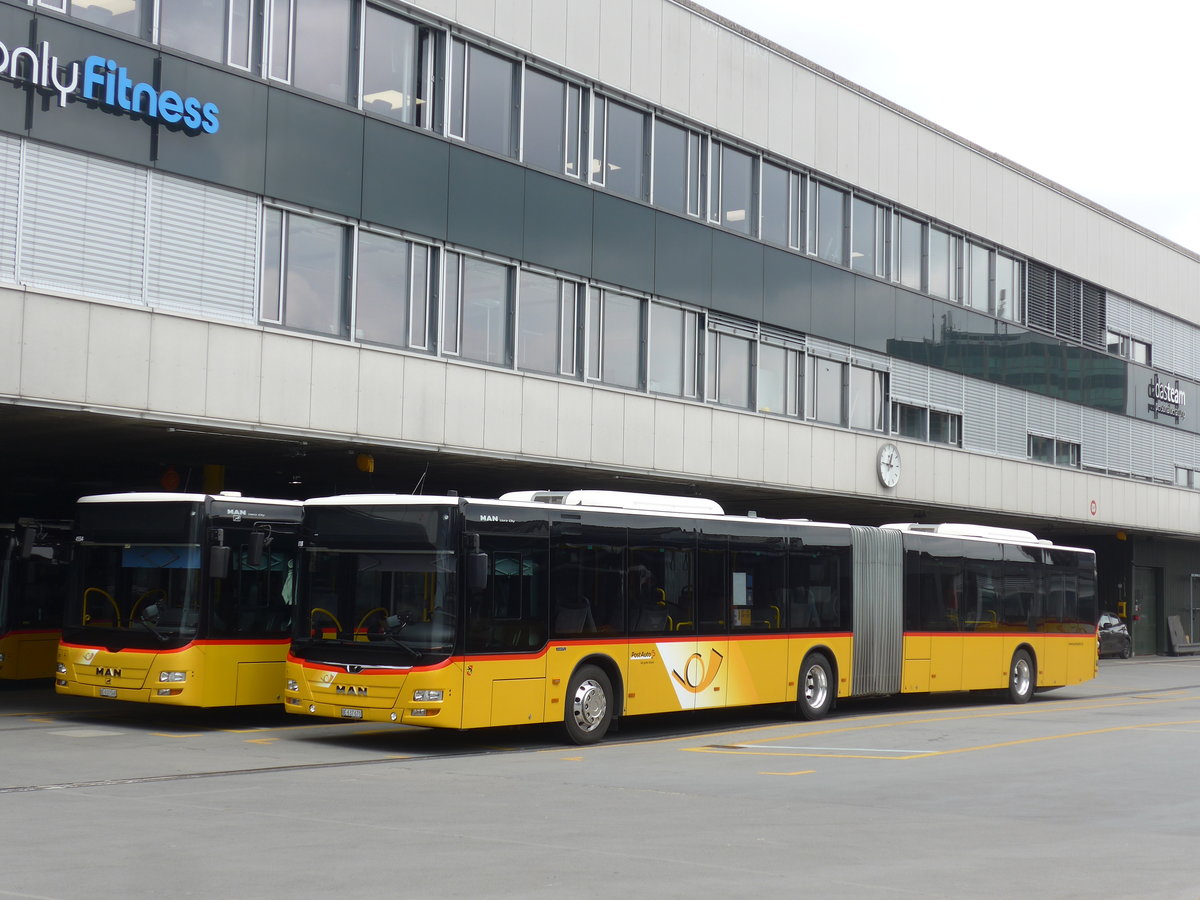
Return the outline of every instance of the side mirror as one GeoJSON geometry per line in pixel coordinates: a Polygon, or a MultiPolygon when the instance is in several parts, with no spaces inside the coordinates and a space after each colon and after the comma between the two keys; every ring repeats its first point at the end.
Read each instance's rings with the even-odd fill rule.
{"type": "Polygon", "coordinates": [[[32,555],[34,546],[36,539],[36,528],[32,526],[27,526],[22,531],[20,550],[20,558],[25,559],[29,559],[32,555]]]}
{"type": "Polygon", "coordinates": [[[482,591],[486,588],[489,569],[489,558],[487,554],[479,551],[469,551],[466,555],[466,578],[468,591],[473,593],[482,591]]]}
{"type": "Polygon", "coordinates": [[[218,545],[211,547],[209,563],[209,576],[216,579],[223,579],[227,577],[230,571],[231,557],[231,547],[218,545]]]}
{"type": "Polygon", "coordinates": [[[263,531],[254,530],[248,535],[247,542],[247,565],[253,568],[257,568],[262,565],[267,541],[267,535],[263,531]]]}

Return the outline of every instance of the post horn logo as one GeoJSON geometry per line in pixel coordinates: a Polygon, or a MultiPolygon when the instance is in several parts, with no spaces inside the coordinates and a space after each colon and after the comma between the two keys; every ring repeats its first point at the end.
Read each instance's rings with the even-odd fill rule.
{"type": "Polygon", "coordinates": [[[702,655],[698,652],[692,654],[684,663],[682,676],[677,670],[672,670],[671,675],[680,686],[691,693],[698,694],[707,689],[713,682],[723,661],[723,655],[710,647],[708,665],[704,664],[702,655]]]}

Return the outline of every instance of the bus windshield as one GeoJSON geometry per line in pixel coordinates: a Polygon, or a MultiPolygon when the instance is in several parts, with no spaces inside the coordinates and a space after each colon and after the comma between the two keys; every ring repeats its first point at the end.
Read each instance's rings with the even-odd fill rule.
{"type": "Polygon", "coordinates": [[[320,657],[332,662],[362,662],[362,652],[386,665],[424,664],[448,655],[453,649],[457,622],[452,603],[455,562],[454,555],[447,551],[313,550],[308,553],[307,616],[301,623],[297,641],[321,648],[320,657]]]}
{"type": "Polygon", "coordinates": [[[133,544],[129,545],[83,545],[80,549],[80,565],[83,581],[69,627],[147,635],[152,641],[165,642],[194,637],[200,625],[200,597],[201,549],[199,545],[133,544]]]}
{"type": "Polygon", "coordinates": [[[305,514],[313,538],[305,549],[302,606],[294,634],[293,653],[318,663],[411,667],[439,661],[453,652],[458,628],[455,604],[457,559],[453,549],[452,510],[425,507],[366,506],[310,507],[305,514]]]}

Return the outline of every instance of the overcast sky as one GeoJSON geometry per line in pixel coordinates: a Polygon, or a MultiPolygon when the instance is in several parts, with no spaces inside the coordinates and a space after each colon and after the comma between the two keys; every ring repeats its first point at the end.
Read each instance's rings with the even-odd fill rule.
{"type": "Polygon", "coordinates": [[[844,4],[803,0],[698,0],[702,5],[985,148],[1002,155],[1194,251],[1200,252],[1200,61],[1197,43],[1200,9],[1186,0],[1144,0],[1130,5],[1096,0],[1009,0],[1002,4],[939,0],[856,0],[844,4]]]}

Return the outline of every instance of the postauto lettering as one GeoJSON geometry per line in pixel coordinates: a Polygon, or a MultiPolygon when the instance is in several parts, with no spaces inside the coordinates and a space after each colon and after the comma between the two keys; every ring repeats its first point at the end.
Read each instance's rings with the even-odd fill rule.
{"type": "Polygon", "coordinates": [[[69,97],[75,95],[99,105],[193,131],[214,134],[219,130],[219,109],[216,104],[182,96],[174,90],[159,90],[146,82],[135,82],[116,60],[94,55],[88,56],[83,63],[71,62],[64,67],[51,52],[48,42],[41,42],[36,50],[26,47],[16,47],[11,50],[0,42],[0,75],[58,94],[59,107],[65,107],[69,97]]]}

